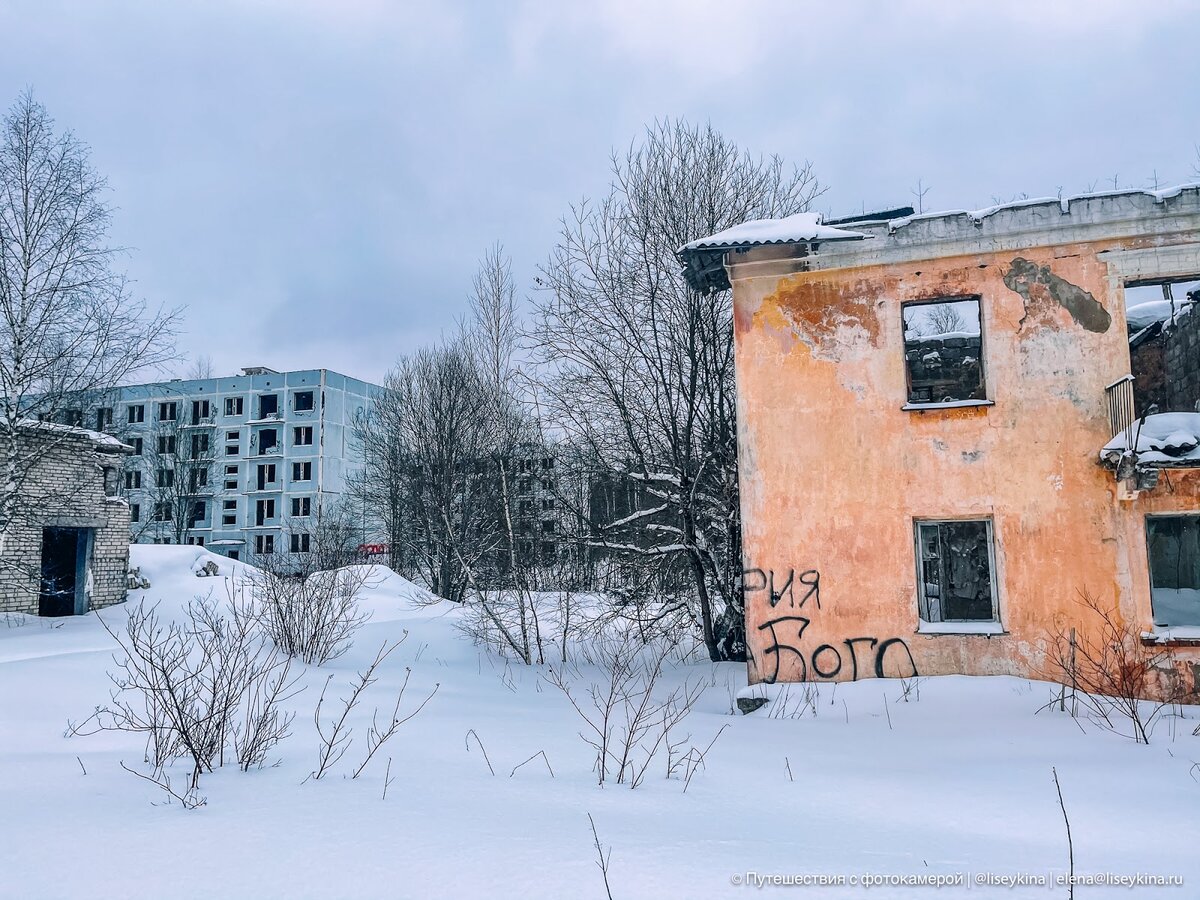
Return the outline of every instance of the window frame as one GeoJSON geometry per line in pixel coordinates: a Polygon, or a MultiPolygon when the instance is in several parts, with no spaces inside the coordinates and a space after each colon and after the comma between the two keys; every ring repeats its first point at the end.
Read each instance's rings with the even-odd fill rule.
{"type": "Polygon", "coordinates": [[[293,401],[292,407],[295,412],[309,412],[315,410],[315,391],[311,389],[299,390],[293,391],[292,397],[293,401]],[[308,406],[300,406],[300,397],[305,395],[308,397],[308,406]]]}
{"type": "Polygon", "coordinates": [[[992,406],[995,401],[989,398],[990,390],[986,353],[987,337],[982,294],[962,294],[900,301],[901,349],[905,380],[904,404],[902,408],[906,410],[938,409],[971,406],[992,406]],[[975,301],[978,311],[980,338],[979,365],[980,369],[980,398],[948,401],[913,401],[912,376],[908,362],[905,346],[906,325],[904,315],[906,309],[914,307],[954,303],[975,301]]]}
{"type": "Polygon", "coordinates": [[[912,544],[914,551],[917,627],[918,633],[941,634],[1001,634],[1006,633],[1003,623],[1003,606],[1000,595],[1001,580],[998,576],[995,525],[992,515],[967,515],[965,516],[913,517],[911,524],[912,544]],[[986,525],[986,535],[992,615],[992,619],[948,619],[944,617],[936,622],[925,617],[929,608],[925,590],[921,536],[921,526],[980,522],[986,525]]]}
{"type": "Polygon", "coordinates": [[[1152,520],[1175,519],[1185,519],[1189,518],[1198,520],[1198,527],[1200,527],[1200,513],[1193,511],[1176,511],[1161,513],[1148,513],[1144,515],[1144,525],[1143,529],[1145,537],[1147,576],[1149,587],[1150,614],[1153,631],[1166,634],[1172,631],[1186,629],[1190,631],[1200,629],[1200,624],[1192,624],[1162,625],[1157,622],[1154,605],[1154,593],[1155,589],[1151,549],[1150,524],[1152,520]]]}

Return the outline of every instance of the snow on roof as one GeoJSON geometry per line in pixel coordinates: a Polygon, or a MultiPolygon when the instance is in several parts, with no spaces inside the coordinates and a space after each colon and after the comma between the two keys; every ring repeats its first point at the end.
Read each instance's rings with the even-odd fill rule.
{"type": "Polygon", "coordinates": [[[1173,315],[1176,320],[1188,313],[1192,307],[1193,303],[1183,300],[1178,300],[1173,303],[1166,300],[1155,300],[1141,303],[1128,308],[1126,312],[1127,323],[1130,330],[1137,331],[1147,328],[1157,322],[1165,323],[1170,321],[1173,315]]]}
{"type": "Polygon", "coordinates": [[[834,240],[860,240],[868,236],[865,234],[822,224],[821,216],[817,213],[805,212],[778,219],[763,219],[747,221],[707,237],[696,239],[684,245],[678,252],[682,253],[692,250],[744,247],[768,244],[782,244],[834,240]]]}
{"type": "MultiPolygon", "coordinates": [[[[1200,413],[1184,413],[1176,412],[1150,415],[1133,423],[1130,430],[1135,437],[1135,450],[1138,463],[1183,466],[1193,465],[1200,466],[1200,413]]],[[[1101,460],[1115,466],[1130,448],[1125,431],[1109,441],[1100,452],[1101,460]]]]}
{"type": "Polygon", "coordinates": [[[55,423],[32,420],[24,420],[20,422],[21,427],[30,430],[36,430],[73,435],[89,439],[97,449],[112,451],[127,451],[132,452],[133,448],[112,435],[83,428],[55,423]]]}
{"type": "Polygon", "coordinates": [[[915,333],[911,331],[906,332],[905,340],[911,342],[939,342],[953,339],[978,340],[982,337],[980,330],[970,331],[956,330],[943,332],[926,334],[915,333]]]}
{"type": "Polygon", "coordinates": [[[888,229],[892,234],[898,229],[917,221],[960,216],[966,216],[978,225],[985,219],[1002,211],[1057,203],[1064,215],[1070,213],[1070,204],[1078,201],[1137,195],[1151,196],[1157,203],[1177,197],[1185,190],[1200,188],[1200,182],[1192,182],[1158,190],[1126,189],[1061,196],[1015,200],[1008,203],[998,204],[975,210],[953,209],[912,215],[888,221],[888,229]]]}

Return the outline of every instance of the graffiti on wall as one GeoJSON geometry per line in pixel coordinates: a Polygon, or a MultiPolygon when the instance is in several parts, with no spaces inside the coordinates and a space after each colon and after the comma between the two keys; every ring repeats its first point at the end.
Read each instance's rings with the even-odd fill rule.
{"type": "Polygon", "coordinates": [[[758,631],[765,632],[768,642],[763,652],[766,665],[760,673],[764,682],[774,684],[780,676],[785,658],[793,660],[799,671],[798,680],[848,678],[855,681],[863,676],[886,677],[889,659],[902,678],[918,675],[915,661],[905,641],[898,637],[883,639],[868,636],[847,638],[835,644],[823,643],[811,650],[805,648],[804,633],[821,607],[819,571],[812,569],[797,573],[792,568],[783,573],[751,567],[743,572],[743,585],[748,607],[751,593],[765,592],[773,616],[758,626],[758,631]],[[811,600],[813,604],[807,616],[797,613],[811,600]],[[786,599],[786,605],[779,616],[774,613],[786,599]]]}
{"type": "Polygon", "coordinates": [[[805,570],[797,576],[794,569],[787,570],[786,575],[774,571],[755,568],[743,570],[743,587],[745,592],[755,592],[765,590],[769,592],[769,603],[773,609],[786,597],[789,607],[802,608],[811,597],[815,602],[816,608],[820,610],[820,576],[818,570],[805,570]],[[797,603],[795,586],[797,581],[804,592],[797,603]]]}

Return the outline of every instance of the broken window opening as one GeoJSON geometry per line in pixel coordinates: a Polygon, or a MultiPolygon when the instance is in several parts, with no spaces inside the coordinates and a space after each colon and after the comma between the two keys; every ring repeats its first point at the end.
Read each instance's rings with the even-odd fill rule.
{"type": "Polygon", "coordinates": [[[995,588],[993,543],[991,520],[918,522],[916,526],[918,569],[919,612],[921,620],[928,623],[998,621],[995,588]]]}
{"type": "Polygon", "coordinates": [[[264,394],[259,396],[259,419],[278,415],[278,395],[274,394],[264,394]]]}
{"type": "Polygon", "coordinates": [[[261,499],[256,501],[255,522],[256,526],[262,526],[270,519],[274,519],[276,515],[274,499],[261,499]]]}
{"type": "Polygon", "coordinates": [[[1200,354],[1196,351],[1200,342],[1200,319],[1193,310],[1200,301],[1200,277],[1188,276],[1158,280],[1142,280],[1125,286],[1124,291],[1131,364],[1131,373],[1134,377],[1133,398],[1134,413],[1137,418],[1167,412],[1200,412],[1200,354]]]}
{"type": "Polygon", "coordinates": [[[952,298],[902,304],[905,356],[909,404],[938,404],[986,399],[982,350],[982,333],[979,297],[969,298],[952,298]]]}
{"type": "Polygon", "coordinates": [[[300,391],[293,394],[293,407],[295,411],[310,411],[314,409],[314,392],[310,390],[308,391],[300,391]]]}
{"type": "Polygon", "coordinates": [[[1151,604],[1154,624],[1161,627],[1200,626],[1200,515],[1165,515],[1161,516],[1147,516],[1146,525],[1151,588],[1151,604]]]}

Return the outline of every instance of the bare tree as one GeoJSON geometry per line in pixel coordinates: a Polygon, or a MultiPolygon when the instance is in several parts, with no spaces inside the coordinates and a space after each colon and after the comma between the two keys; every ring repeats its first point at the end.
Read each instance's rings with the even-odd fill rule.
{"type": "Polygon", "coordinates": [[[29,419],[83,425],[83,408],[105,390],[150,367],[158,367],[175,358],[173,340],[179,313],[152,309],[132,297],[126,279],[113,269],[118,250],[105,244],[112,211],[105,201],[106,183],[90,166],[88,148],[69,132],[57,132],[47,110],[26,91],[0,121],[0,396],[0,453],[4,453],[4,473],[0,481],[0,542],[7,535],[10,523],[29,512],[23,507],[23,485],[38,458],[56,451],[53,442],[23,442],[16,439],[23,422],[29,419]]]}
{"type": "Polygon", "coordinates": [[[745,657],[744,638],[734,399],[732,308],[728,292],[704,295],[691,291],[680,276],[675,251],[685,242],[749,219],[776,217],[807,210],[820,190],[809,166],[789,168],[779,158],[752,158],[711,128],[667,121],[649,127],[642,141],[612,163],[614,183],[610,194],[598,203],[583,202],[563,222],[558,243],[538,280],[544,291],[533,338],[546,379],[542,394],[550,420],[598,460],[604,470],[636,490],[640,499],[634,511],[596,531],[593,540],[654,576],[662,601],[651,615],[680,617],[697,628],[712,659],[745,657]]]}
{"type": "Polygon", "coordinates": [[[932,304],[928,309],[928,321],[937,334],[946,334],[956,332],[965,331],[967,327],[965,320],[953,304],[932,304]]]}
{"type": "Polygon", "coordinates": [[[152,422],[148,430],[135,432],[127,430],[122,434],[127,443],[141,442],[142,454],[127,457],[125,481],[130,498],[136,496],[143,507],[140,522],[135,525],[135,539],[151,536],[181,545],[196,524],[214,515],[214,464],[218,456],[211,413],[195,402],[185,409],[183,401],[164,401],[151,404],[152,422]]]}
{"type": "Polygon", "coordinates": [[[188,380],[204,380],[214,378],[214,369],[212,357],[206,354],[201,354],[193,360],[184,377],[188,380]]]}
{"type": "Polygon", "coordinates": [[[384,380],[383,391],[369,415],[360,420],[355,431],[364,448],[364,466],[353,489],[378,519],[388,526],[393,556],[404,553],[436,594],[461,602],[471,574],[497,547],[497,523],[491,505],[492,480],[486,477],[486,462],[493,452],[493,407],[480,366],[469,343],[460,336],[402,358],[384,380]]]}

